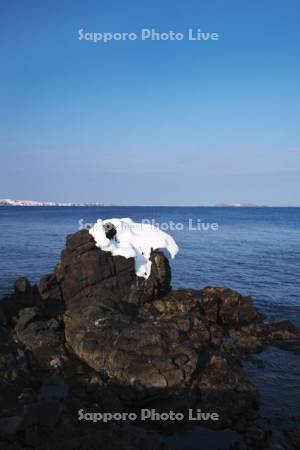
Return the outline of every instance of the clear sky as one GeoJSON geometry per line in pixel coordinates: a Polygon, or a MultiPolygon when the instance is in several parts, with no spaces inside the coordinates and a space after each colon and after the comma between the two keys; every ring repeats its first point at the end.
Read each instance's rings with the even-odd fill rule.
{"type": "Polygon", "coordinates": [[[274,205],[300,205],[300,79],[299,36],[300,0],[50,0],[10,0],[0,2],[0,48],[1,56],[0,91],[0,197],[27,198],[39,200],[90,201],[101,200],[120,204],[141,205],[206,205],[235,201],[274,205]],[[94,32],[138,32],[143,28],[153,28],[162,32],[172,31],[187,33],[188,28],[220,33],[220,40],[207,42],[181,41],[119,41],[107,43],[78,41],[79,28],[94,32]]]}

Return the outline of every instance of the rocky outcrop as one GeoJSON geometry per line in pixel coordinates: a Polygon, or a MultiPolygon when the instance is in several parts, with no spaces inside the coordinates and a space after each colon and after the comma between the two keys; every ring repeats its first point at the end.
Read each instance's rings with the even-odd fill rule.
{"type": "Polygon", "coordinates": [[[24,347],[19,342],[15,342],[11,334],[9,329],[2,325],[0,325],[0,385],[6,385],[16,381],[27,374],[29,371],[28,366],[28,362],[26,356],[24,347]]]}
{"type": "Polygon", "coordinates": [[[113,257],[110,252],[105,252],[95,246],[94,238],[84,229],[72,235],[68,236],[65,250],[62,252],[61,261],[57,267],[55,274],[60,285],[64,301],[67,309],[72,310],[82,309],[85,304],[95,303],[99,304],[103,301],[110,300],[124,301],[136,305],[140,305],[162,295],[170,289],[170,269],[168,261],[162,253],[157,251],[151,252],[152,268],[150,277],[146,280],[135,275],[135,263],[133,258],[126,259],[120,256],[113,257]]]}
{"type": "Polygon", "coordinates": [[[46,301],[50,301],[54,302],[57,301],[61,302],[62,300],[62,296],[61,289],[55,274],[47,274],[41,278],[39,283],[38,286],[38,291],[40,296],[42,300],[46,301]]]}
{"type": "MultiPolygon", "coordinates": [[[[243,369],[242,360],[270,345],[299,342],[300,332],[290,321],[267,324],[254,306],[251,297],[242,296],[234,290],[215,287],[193,290],[189,289],[172,291],[170,267],[166,257],[159,251],[151,251],[151,276],[147,279],[136,277],[134,260],[112,255],[96,247],[94,239],[85,229],[68,237],[59,263],[53,273],[44,275],[37,286],[31,286],[26,278],[17,279],[14,293],[0,303],[0,405],[5,403],[6,388],[1,390],[1,386],[22,386],[20,397],[24,410],[13,408],[10,415],[5,411],[5,420],[0,421],[0,449],[2,435],[17,434],[22,437],[22,444],[28,447],[44,441],[44,434],[33,434],[33,428],[50,429],[47,438],[51,442],[51,430],[57,426],[66,445],[71,442],[78,423],[72,420],[72,414],[85,405],[88,409],[91,404],[101,405],[101,409],[120,411],[147,406],[168,409],[184,411],[188,408],[198,408],[219,413],[218,427],[229,427],[243,433],[247,443],[255,448],[264,448],[270,436],[268,427],[258,421],[259,393],[248,379],[243,369]],[[58,372],[63,383],[44,379],[58,372]],[[43,380],[40,393],[31,388],[39,384],[43,380]],[[49,411],[49,422],[44,418],[42,411],[49,411]],[[58,384],[63,386],[64,395],[60,397],[58,384]],[[66,389],[66,381],[73,389],[66,389]],[[65,436],[65,430],[69,430],[70,436],[65,436]]],[[[145,445],[141,439],[136,440],[124,437],[115,440],[116,448],[122,442],[128,442],[128,448],[138,448],[145,445]]],[[[94,434],[103,439],[113,434],[113,428],[106,432],[100,431],[94,434]]],[[[78,438],[83,448],[90,442],[80,431],[78,438]]],[[[166,448],[154,442],[152,448],[166,448]]],[[[90,431],[82,425],[84,433],[90,431]]],[[[115,447],[108,443],[107,449],[115,447]]]]}
{"type": "Polygon", "coordinates": [[[51,299],[47,296],[47,302],[40,294],[40,287],[30,285],[29,281],[24,277],[17,280],[15,284],[15,292],[10,296],[1,301],[0,306],[0,323],[5,320],[6,328],[3,332],[5,336],[9,336],[10,342],[14,343],[12,347],[18,343],[28,352],[34,367],[47,368],[51,367],[54,361],[60,360],[64,352],[64,329],[63,320],[64,306],[61,298],[57,300],[51,299]]]}
{"type": "Polygon", "coordinates": [[[253,305],[252,298],[248,296],[242,296],[237,292],[230,289],[223,288],[207,287],[201,291],[200,305],[204,314],[208,319],[221,325],[224,329],[239,328],[243,326],[259,322],[262,318],[257,312],[253,305]]]}
{"type": "Polygon", "coordinates": [[[64,355],[65,351],[63,327],[59,317],[49,317],[42,308],[34,307],[22,309],[16,320],[15,331],[18,341],[22,343],[26,349],[30,351],[41,368],[47,368],[61,363],[61,359],[64,355]]]}
{"type": "Polygon", "coordinates": [[[21,277],[15,281],[14,286],[14,292],[10,295],[1,300],[0,309],[0,315],[3,314],[7,317],[9,321],[17,315],[23,308],[36,306],[39,302],[40,298],[38,292],[37,286],[32,286],[26,277],[21,277]]]}

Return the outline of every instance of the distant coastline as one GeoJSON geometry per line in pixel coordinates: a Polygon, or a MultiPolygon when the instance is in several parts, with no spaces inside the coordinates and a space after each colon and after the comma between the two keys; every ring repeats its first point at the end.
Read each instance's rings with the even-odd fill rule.
{"type": "Polygon", "coordinates": [[[73,202],[43,201],[29,200],[7,199],[0,199],[0,207],[122,207],[126,207],[149,208],[153,207],[170,208],[299,208],[300,206],[290,205],[260,205],[249,203],[234,202],[228,203],[193,205],[151,205],[138,205],[114,203],[105,202],[101,201],[97,202],[73,202]]]}
{"type": "Polygon", "coordinates": [[[49,202],[29,200],[24,200],[4,199],[0,199],[0,206],[11,206],[16,207],[14,206],[31,207],[78,207],[105,206],[113,206],[112,204],[104,202],[49,202]]]}
{"type": "Polygon", "coordinates": [[[258,205],[250,203],[243,203],[236,202],[232,203],[224,203],[213,205],[216,207],[224,207],[241,208],[239,207],[245,208],[249,208],[268,207],[268,205],[258,205]]]}

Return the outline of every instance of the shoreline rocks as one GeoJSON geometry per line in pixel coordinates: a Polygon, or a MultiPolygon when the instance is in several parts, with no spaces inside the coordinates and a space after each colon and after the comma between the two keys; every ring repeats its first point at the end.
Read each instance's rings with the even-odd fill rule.
{"type": "MultiPolygon", "coordinates": [[[[70,386],[64,399],[64,409],[57,405],[57,423],[67,422],[70,430],[76,425],[76,409],[86,404],[90,410],[98,397],[100,408],[130,409],[147,406],[183,411],[191,407],[220,413],[218,428],[230,428],[244,434],[246,441],[255,442],[255,448],[263,448],[269,438],[269,430],[257,422],[259,415],[259,392],[248,379],[243,369],[242,361],[270,346],[300,341],[300,332],[289,320],[267,325],[254,306],[251,297],[242,296],[236,291],[219,287],[209,287],[199,290],[188,289],[175,291],[171,290],[171,273],[168,261],[161,251],[153,251],[151,255],[151,276],[147,279],[136,277],[133,258],[114,256],[96,247],[94,239],[85,229],[67,237],[66,247],[62,252],[60,261],[53,273],[43,276],[37,286],[31,286],[26,278],[16,280],[14,293],[0,302],[0,382],[11,390],[11,400],[16,400],[16,395],[28,399],[24,392],[37,386],[49,386],[47,379],[55,373],[70,386]]],[[[48,407],[36,391],[26,403],[26,413],[17,407],[11,408],[4,414],[11,429],[16,429],[16,440],[24,446],[40,438],[29,433],[30,411],[34,411],[34,420],[38,420],[39,412],[48,407]]],[[[0,400],[7,394],[0,386],[0,400]]]]}

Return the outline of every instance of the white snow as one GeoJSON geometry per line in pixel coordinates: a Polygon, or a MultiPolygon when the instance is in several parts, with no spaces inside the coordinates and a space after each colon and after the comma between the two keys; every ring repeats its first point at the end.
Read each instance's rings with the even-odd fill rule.
{"type": "Polygon", "coordinates": [[[114,218],[104,220],[98,219],[96,223],[89,230],[90,234],[94,237],[97,246],[102,250],[111,252],[113,256],[118,255],[128,258],[135,257],[135,264],[136,274],[141,277],[148,278],[151,271],[151,264],[150,257],[152,249],[167,249],[173,259],[179,250],[174,239],[169,234],[150,224],[133,222],[131,218],[122,218],[120,219],[114,218]],[[106,237],[104,225],[109,223],[114,225],[117,231],[116,235],[111,240],[106,237]]]}

